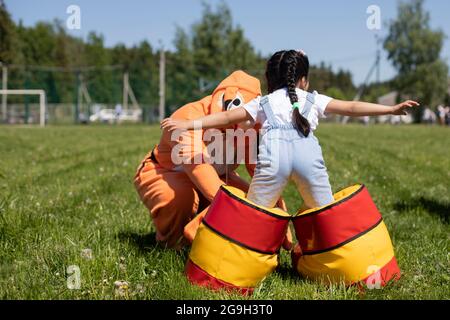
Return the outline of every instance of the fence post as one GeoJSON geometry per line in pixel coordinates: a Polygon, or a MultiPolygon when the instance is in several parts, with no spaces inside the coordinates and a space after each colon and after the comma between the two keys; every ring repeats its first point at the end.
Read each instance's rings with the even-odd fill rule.
{"type": "MultiPolygon", "coordinates": [[[[7,86],[8,80],[8,69],[6,65],[1,62],[0,61],[0,65],[2,68],[2,88],[3,90],[7,90],[8,88],[8,84],[7,86]]],[[[2,118],[5,124],[6,123],[8,122],[7,109],[7,94],[3,94],[2,97],[2,118]]]]}
{"type": "Polygon", "coordinates": [[[81,76],[79,71],[77,71],[76,74],[76,80],[75,95],[74,114],[74,118],[75,124],[78,124],[79,122],[79,116],[80,104],[81,102],[79,98],[79,94],[81,82],[81,76]]]}
{"type": "MultiPolygon", "coordinates": [[[[27,124],[28,124],[29,116],[29,100],[27,95],[23,98],[25,98],[25,102],[24,119],[24,123],[27,124]]],[[[27,69],[25,71],[25,79],[24,86],[25,90],[29,89],[29,73],[27,69]]]]}
{"type": "Polygon", "coordinates": [[[159,94],[160,98],[159,107],[159,120],[162,121],[165,117],[165,66],[166,62],[165,55],[164,47],[162,46],[161,46],[160,56],[159,73],[159,94]]]}

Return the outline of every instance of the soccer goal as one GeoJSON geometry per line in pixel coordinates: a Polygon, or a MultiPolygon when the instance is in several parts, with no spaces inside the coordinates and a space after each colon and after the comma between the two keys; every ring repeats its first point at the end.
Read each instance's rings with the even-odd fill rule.
{"type": "Polygon", "coordinates": [[[3,119],[6,119],[7,115],[7,106],[5,98],[9,95],[38,95],[39,97],[40,112],[39,116],[40,122],[40,126],[44,128],[46,121],[46,94],[44,90],[32,89],[14,89],[16,90],[10,89],[0,89],[0,93],[3,97],[2,110],[3,119]]]}

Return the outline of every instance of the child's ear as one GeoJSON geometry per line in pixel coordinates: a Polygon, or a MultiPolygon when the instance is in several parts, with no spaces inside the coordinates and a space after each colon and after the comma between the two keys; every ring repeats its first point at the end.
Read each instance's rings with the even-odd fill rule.
{"type": "Polygon", "coordinates": [[[309,87],[309,81],[306,77],[302,77],[299,82],[300,82],[300,88],[303,90],[307,91],[309,87]]]}
{"type": "Polygon", "coordinates": [[[308,91],[310,84],[309,80],[305,78],[306,83],[305,87],[305,91],[308,91]]]}

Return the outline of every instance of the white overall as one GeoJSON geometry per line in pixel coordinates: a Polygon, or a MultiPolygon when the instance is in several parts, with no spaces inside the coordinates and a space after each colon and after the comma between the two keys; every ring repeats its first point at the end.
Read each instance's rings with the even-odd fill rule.
{"type": "MultiPolygon", "coordinates": [[[[269,126],[262,135],[259,148],[258,160],[254,176],[251,183],[247,198],[259,205],[271,208],[275,206],[288,182],[291,178],[296,185],[299,192],[302,197],[307,208],[312,208],[324,206],[334,201],[329,179],[318,140],[312,132],[306,137],[296,130],[292,123],[278,123],[274,116],[268,97],[266,96],[261,99],[261,106],[267,118],[269,126]]],[[[301,113],[306,119],[311,109],[315,99],[313,94],[308,94],[306,103],[301,113]]]]}

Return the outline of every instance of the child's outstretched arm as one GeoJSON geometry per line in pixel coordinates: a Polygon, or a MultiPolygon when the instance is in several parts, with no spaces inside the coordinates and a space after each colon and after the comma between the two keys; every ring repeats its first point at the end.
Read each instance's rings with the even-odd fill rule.
{"type": "Polygon", "coordinates": [[[407,115],[407,110],[410,108],[416,107],[420,105],[418,102],[410,100],[401,103],[393,107],[382,105],[370,103],[355,101],[345,101],[337,100],[333,99],[326,108],[326,113],[335,114],[354,117],[367,116],[394,115],[407,115]]]}
{"type": "Polygon", "coordinates": [[[166,129],[170,131],[177,129],[194,130],[198,129],[225,128],[238,123],[250,120],[253,120],[251,116],[243,107],[240,107],[229,111],[217,113],[197,119],[193,120],[179,120],[168,118],[164,119],[161,123],[161,128],[166,129]]]}

